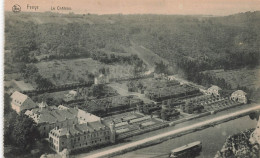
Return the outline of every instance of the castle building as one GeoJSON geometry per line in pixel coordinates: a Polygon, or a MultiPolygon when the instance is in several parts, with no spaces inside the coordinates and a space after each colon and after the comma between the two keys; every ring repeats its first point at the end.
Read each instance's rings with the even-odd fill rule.
{"type": "Polygon", "coordinates": [[[33,109],[33,108],[37,107],[37,104],[33,102],[31,98],[28,97],[28,96],[17,91],[15,91],[11,96],[12,102],[11,100],[11,105],[12,109],[16,111],[19,114],[21,111],[29,109],[33,109]]]}
{"type": "Polygon", "coordinates": [[[245,93],[245,92],[241,90],[238,90],[232,93],[230,98],[231,100],[246,104],[248,102],[247,97],[247,93],[245,93]]]}
{"type": "Polygon", "coordinates": [[[38,108],[33,109],[31,110],[27,110],[24,114],[31,118],[32,118],[37,125],[38,128],[42,137],[48,137],[48,133],[53,129],[57,127],[58,128],[73,126],[73,124],[83,123],[90,122],[94,122],[100,120],[100,118],[92,114],[86,112],[77,108],[68,108],[61,105],[58,107],[52,106],[48,106],[45,104],[41,103],[38,108]]]}
{"type": "Polygon", "coordinates": [[[52,149],[58,153],[59,153],[65,150],[69,151],[69,153],[79,150],[87,149],[88,148],[101,145],[103,144],[114,143],[115,141],[115,131],[113,122],[112,124],[108,126],[103,123],[103,121],[99,120],[101,121],[90,122],[82,124],[74,124],[74,125],[63,128],[56,128],[50,131],[49,136],[49,144],[52,149]]]}

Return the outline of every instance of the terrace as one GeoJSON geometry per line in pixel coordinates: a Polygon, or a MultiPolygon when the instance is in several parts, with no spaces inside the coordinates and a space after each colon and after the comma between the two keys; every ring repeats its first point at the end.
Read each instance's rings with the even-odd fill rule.
{"type": "Polygon", "coordinates": [[[200,93],[199,89],[193,87],[188,85],[175,85],[177,86],[173,86],[161,88],[157,88],[147,89],[145,92],[145,96],[151,99],[156,101],[160,101],[173,98],[185,97],[196,94],[200,93]]]}
{"type": "MultiPolygon", "coordinates": [[[[142,103],[142,100],[134,96],[123,96],[117,95],[119,96],[108,97],[100,99],[97,99],[87,100],[81,105],[77,104],[80,108],[96,115],[105,117],[106,116],[112,115],[117,113],[121,113],[127,111],[131,111],[135,109],[137,105],[142,103]]],[[[67,105],[71,107],[75,106],[76,105],[70,104],[71,105],[67,105]]]]}
{"type": "Polygon", "coordinates": [[[104,118],[104,121],[108,123],[112,121],[115,123],[115,129],[118,136],[120,137],[120,135],[130,135],[138,130],[144,130],[151,127],[152,126],[156,126],[161,125],[162,121],[162,120],[155,118],[150,117],[152,116],[145,115],[138,112],[128,112],[124,113],[107,117],[104,118]]]}
{"type": "Polygon", "coordinates": [[[192,107],[199,106],[203,106],[203,111],[207,111],[211,112],[212,111],[216,111],[224,109],[235,106],[241,105],[241,103],[231,100],[227,97],[226,98],[222,97],[215,97],[211,95],[203,95],[195,97],[182,100],[186,102],[186,104],[189,104],[189,106],[194,106],[192,107]]]}

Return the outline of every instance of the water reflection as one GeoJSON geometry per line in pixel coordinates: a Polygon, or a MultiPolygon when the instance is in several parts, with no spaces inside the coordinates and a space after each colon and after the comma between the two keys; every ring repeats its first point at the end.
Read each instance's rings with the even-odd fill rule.
{"type": "Polygon", "coordinates": [[[255,128],[257,123],[256,119],[252,119],[252,117],[246,116],[240,118],[223,123],[206,129],[185,135],[177,138],[171,139],[162,143],[134,151],[121,155],[117,156],[120,157],[128,157],[126,158],[135,157],[168,157],[169,154],[171,150],[198,140],[202,142],[202,151],[198,157],[199,158],[203,158],[214,157],[217,152],[217,151],[221,149],[225,141],[228,136],[250,128],[255,128]]]}

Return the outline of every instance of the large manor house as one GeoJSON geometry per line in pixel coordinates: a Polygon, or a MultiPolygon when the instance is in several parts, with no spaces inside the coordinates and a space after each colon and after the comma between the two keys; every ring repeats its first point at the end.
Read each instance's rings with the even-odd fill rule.
{"type": "MultiPolygon", "coordinates": [[[[50,106],[43,102],[39,103],[35,103],[30,97],[15,90],[11,96],[11,107],[19,114],[23,113],[33,120],[36,124],[42,138],[48,138],[49,142],[49,146],[60,155],[68,155],[73,152],[80,150],[87,149],[97,146],[104,145],[116,142],[116,132],[115,128],[116,126],[113,121],[107,121],[97,116],[86,111],[82,110],[77,107],[71,108],[62,105],[56,106],[50,106]]],[[[247,103],[246,93],[240,90],[239,90],[232,93],[229,99],[238,102],[243,103],[247,103]]],[[[207,95],[219,96],[221,93],[221,88],[216,86],[212,86],[204,93],[207,95]]],[[[143,117],[150,117],[150,116],[143,117]]]]}
{"type": "Polygon", "coordinates": [[[15,91],[11,96],[12,100],[11,105],[14,110],[19,114],[22,112],[30,118],[36,123],[40,133],[43,138],[48,136],[49,140],[49,144],[52,149],[58,153],[70,153],[78,150],[95,146],[103,144],[114,143],[115,141],[115,134],[114,125],[112,121],[110,124],[106,123],[99,117],[84,111],[76,107],[74,108],[68,108],[62,105],[57,106],[49,106],[44,102],[37,104],[32,101],[28,96],[17,91],[15,91]]]}

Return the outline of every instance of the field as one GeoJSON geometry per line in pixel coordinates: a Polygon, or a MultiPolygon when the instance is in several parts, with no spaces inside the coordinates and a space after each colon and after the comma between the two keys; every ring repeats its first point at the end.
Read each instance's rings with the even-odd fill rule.
{"type": "Polygon", "coordinates": [[[56,60],[44,62],[40,62],[36,64],[37,68],[39,69],[39,73],[44,77],[50,79],[50,81],[56,85],[60,85],[73,83],[77,83],[81,81],[88,81],[88,75],[97,73],[100,69],[104,68],[108,68],[112,75],[109,77],[113,78],[127,76],[131,76],[132,74],[133,66],[127,65],[107,65],[99,62],[90,58],[81,58],[83,59],[62,60],[56,60]]]}
{"type": "Polygon", "coordinates": [[[155,67],[155,63],[160,63],[161,61],[167,64],[169,63],[168,61],[162,58],[150,50],[133,42],[132,40],[131,43],[133,45],[128,48],[127,49],[128,52],[138,55],[139,58],[141,59],[148,65],[149,69],[149,70],[153,71],[154,67],[155,67]]]}
{"type": "Polygon", "coordinates": [[[217,70],[206,71],[207,73],[208,71],[211,75],[221,79],[224,79],[227,83],[231,85],[234,90],[235,88],[236,90],[237,86],[242,87],[246,87],[251,89],[254,88],[259,88],[260,86],[260,80],[259,82],[260,74],[260,69],[259,67],[255,69],[243,69],[229,70],[225,71],[223,70],[215,71],[217,70]]]}

